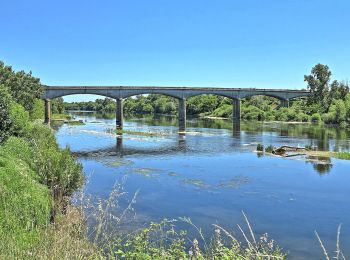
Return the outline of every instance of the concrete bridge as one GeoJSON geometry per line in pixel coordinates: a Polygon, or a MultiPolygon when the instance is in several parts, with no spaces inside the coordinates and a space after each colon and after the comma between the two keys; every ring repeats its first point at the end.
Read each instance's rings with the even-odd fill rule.
{"type": "Polygon", "coordinates": [[[233,109],[233,120],[238,121],[240,120],[240,99],[258,95],[263,95],[273,97],[279,99],[281,102],[281,106],[288,107],[290,99],[307,96],[311,93],[305,90],[271,89],[239,88],[223,88],[191,87],[164,87],[150,86],[146,87],[134,86],[46,86],[44,91],[45,107],[45,122],[50,124],[51,116],[51,109],[50,100],[59,97],[78,94],[90,94],[99,95],[115,99],[117,104],[116,111],[116,125],[120,130],[123,126],[123,99],[136,95],[147,94],[159,94],[173,97],[179,100],[179,109],[178,113],[179,121],[179,132],[184,132],[186,129],[186,99],[193,96],[208,94],[223,96],[232,99],[233,109]]]}

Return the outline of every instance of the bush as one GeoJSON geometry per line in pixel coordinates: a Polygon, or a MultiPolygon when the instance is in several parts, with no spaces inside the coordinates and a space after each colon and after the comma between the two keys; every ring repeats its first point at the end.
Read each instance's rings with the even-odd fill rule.
{"type": "Polygon", "coordinates": [[[69,149],[69,148],[61,150],[57,145],[55,137],[50,128],[44,125],[34,124],[34,125],[27,134],[27,139],[32,150],[32,166],[38,174],[40,179],[40,182],[46,185],[52,190],[54,198],[58,203],[63,202],[64,198],[72,195],[83,183],[84,178],[82,172],[82,168],[81,164],[76,162],[75,158],[73,158],[69,149]]]}
{"type": "Polygon", "coordinates": [[[309,116],[306,114],[302,112],[298,113],[296,116],[296,120],[300,122],[308,122],[309,120],[309,116]]]}
{"type": "Polygon", "coordinates": [[[265,152],[269,153],[273,153],[272,152],[274,149],[275,148],[271,145],[270,145],[265,148],[265,152]]]}
{"type": "Polygon", "coordinates": [[[257,107],[250,105],[247,107],[243,107],[242,112],[242,118],[246,120],[257,120],[261,121],[265,120],[265,112],[257,107]]]}
{"type": "Polygon", "coordinates": [[[264,146],[262,144],[258,144],[256,149],[258,150],[256,151],[264,151],[264,146]]]}
{"type": "Polygon", "coordinates": [[[11,97],[9,93],[5,87],[1,85],[0,86],[0,143],[1,143],[7,139],[12,133],[13,126],[11,118],[10,111],[11,103],[13,102],[11,97]]]}
{"type": "Polygon", "coordinates": [[[35,99],[32,110],[30,112],[30,119],[33,120],[40,119],[44,119],[44,101],[39,99],[35,99]]]}
{"type": "Polygon", "coordinates": [[[319,113],[314,113],[316,114],[312,114],[311,117],[311,121],[314,122],[321,122],[322,121],[321,117],[319,113]]]}
{"type": "Polygon", "coordinates": [[[265,120],[268,121],[272,121],[276,119],[275,116],[275,114],[273,110],[266,112],[265,115],[265,120]]]}
{"type": "Polygon", "coordinates": [[[336,123],[336,117],[335,113],[331,112],[329,112],[322,115],[322,120],[327,124],[332,124],[336,123]]]}
{"type": "Polygon", "coordinates": [[[211,114],[214,116],[219,117],[223,117],[228,118],[232,117],[232,113],[233,109],[232,105],[227,104],[223,104],[223,105],[214,110],[215,111],[211,114]]]}
{"type": "Polygon", "coordinates": [[[12,134],[19,136],[23,135],[29,128],[29,114],[21,105],[16,103],[12,103],[10,109],[10,116],[12,123],[12,134]]]}

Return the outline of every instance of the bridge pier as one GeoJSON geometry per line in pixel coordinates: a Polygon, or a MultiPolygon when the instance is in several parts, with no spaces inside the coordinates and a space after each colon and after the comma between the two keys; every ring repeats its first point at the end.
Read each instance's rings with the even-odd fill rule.
{"type": "Polygon", "coordinates": [[[117,98],[116,101],[116,128],[118,129],[122,129],[123,127],[123,99],[121,98],[117,98]]]}
{"type": "Polygon", "coordinates": [[[233,121],[235,122],[240,121],[241,115],[241,110],[240,105],[241,107],[241,103],[240,99],[234,99],[232,100],[233,110],[233,121]]]}
{"type": "Polygon", "coordinates": [[[288,108],[289,106],[289,100],[287,99],[283,100],[281,100],[281,107],[285,107],[288,108]]]}
{"type": "Polygon", "coordinates": [[[51,100],[49,99],[45,99],[45,116],[44,123],[46,124],[50,124],[51,120],[51,100]]]}
{"type": "Polygon", "coordinates": [[[179,98],[179,109],[178,113],[179,121],[179,133],[184,133],[186,130],[186,100],[185,98],[181,98],[180,100],[179,98]]]}

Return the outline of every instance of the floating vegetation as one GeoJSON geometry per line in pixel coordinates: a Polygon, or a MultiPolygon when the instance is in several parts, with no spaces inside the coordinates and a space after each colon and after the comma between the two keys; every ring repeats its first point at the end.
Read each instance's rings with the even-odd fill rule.
{"type": "Polygon", "coordinates": [[[70,121],[66,121],[63,123],[70,125],[78,126],[82,125],[86,125],[85,124],[82,120],[68,120],[70,121]]]}
{"type": "Polygon", "coordinates": [[[178,174],[174,172],[170,172],[169,174],[168,172],[168,176],[174,177],[178,176],[178,174]]]}
{"type": "Polygon", "coordinates": [[[118,134],[122,134],[137,135],[151,137],[156,137],[169,135],[168,133],[160,132],[149,132],[137,131],[127,130],[117,129],[115,132],[118,134]]]}
{"type": "Polygon", "coordinates": [[[350,152],[335,152],[331,153],[332,157],[345,160],[350,160],[350,152]]]}
{"type": "Polygon", "coordinates": [[[203,180],[197,179],[186,179],[182,180],[183,185],[184,184],[191,185],[202,188],[209,187],[209,185],[205,184],[203,180]]]}
{"type": "Polygon", "coordinates": [[[131,170],[130,173],[140,174],[146,177],[154,177],[158,175],[159,174],[155,174],[155,172],[159,172],[160,171],[159,169],[145,168],[135,168],[131,170]]]}
{"type": "Polygon", "coordinates": [[[256,150],[259,151],[263,152],[264,150],[264,146],[262,144],[258,144],[256,150]]]}
{"type": "Polygon", "coordinates": [[[133,161],[129,160],[122,159],[120,158],[116,158],[116,159],[112,161],[108,161],[108,166],[114,167],[118,167],[125,166],[133,164],[133,161]]]}
{"type": "Polygon", "coordinates": [[[57,121],[61,120],[62,121],[67,120],[71,120],[72,118],[73,117],[67,114],[52,114],[51,117],[52,120],[57,120],[57,121]]]}
{"type": "Polygon", "coordinates": [[[227,181],[223,181],[219,183],[218,187],[225,188],[238,188],[242,186],[243,185],[250,183],[250,179],[248,177],[242,176],[235,176],[235,177],[227,181]]]}

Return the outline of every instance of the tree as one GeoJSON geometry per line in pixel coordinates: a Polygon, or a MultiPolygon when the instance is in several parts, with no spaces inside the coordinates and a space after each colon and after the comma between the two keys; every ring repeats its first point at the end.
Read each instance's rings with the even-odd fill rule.
{"type": "Polygon", "coordinates": [[[309,105],[317,103],[321,105],[322,112],[327,112],[331,103],[331,100],[329,92],[329,85],[330,79],[332,74],[327,65],[317,64],[312,68],[310,76],[305,74],[304,79],[308,84],[307,88],[310,90],[311,94],[308,101],[309,105]]]}
{"type": "Polygon", "coordinates": [[[349,92],[349,88],[348,83],[344,83],[344,82],[339,83],[339,82],[335,80],[331,85],[331,89],[330,93],[331,99],[334,99],[345,100],[346,96],[349,92]]]}
{"type": "Polygon", "coordinates": [[[57,114],[63,114],[65,110],[64,107],[64,101],[62,97],[58,97],[60,98],[56,98],[52,100],[52,105],[51,103],[52,109],[52,113],[57,114]]]}
{"type": "Polygon", "coordinates": [[[43,93],[43,89],[39,79],[32,76],[31,72],[27,73],[23,71],[15,72],[13,71],[11,66],[7,66],[2,62],[0,60],[0,85],[4,85],[7,88],[14,100],[16,102],[22,105],[26,110],[30,110],[33,108],[35,100],[41,98],[43,93]]]}

